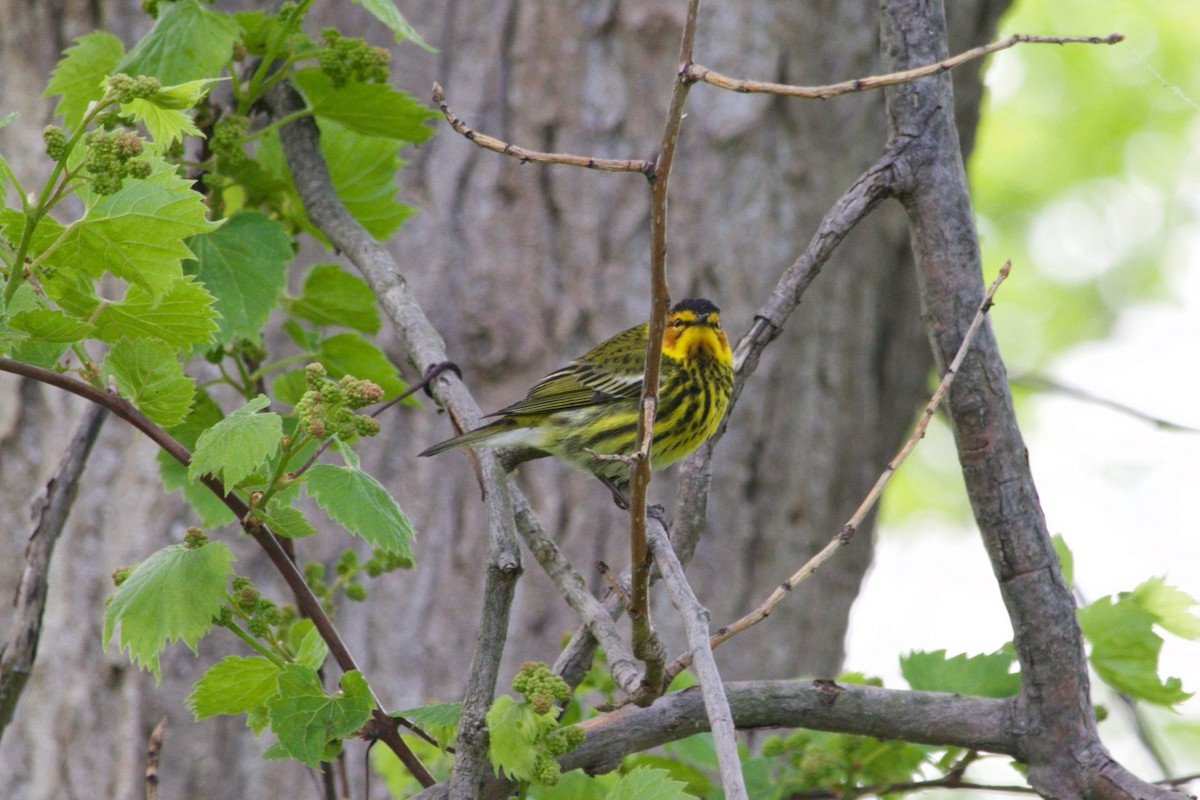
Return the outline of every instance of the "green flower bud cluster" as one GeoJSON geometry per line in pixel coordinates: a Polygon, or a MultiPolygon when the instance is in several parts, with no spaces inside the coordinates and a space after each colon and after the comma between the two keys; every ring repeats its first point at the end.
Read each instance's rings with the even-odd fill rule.
{"type": "Polygon", "coordinates": [[[567,683],[560,677],[554,674],[543,662],[525,662],[513,679],[512,686],[514,690],[524,695],[527,702],[531,704],[535,712],[539,714],[549,713],[555,702],[565,702],[571,697],[571,690],[567,683]]]}
{"type": "Polygon", "coordinates": [[[63,129],[52,125],[46,127],[43,132],[43,137],[46,147],[46,153],[48,157],[57,162],[62,160],[66,157],[68,150],[68,139],[63,129]]]}
{"type": "Polygon", "coordinates": [[[226,166],[238,166],[249,160],[243,148],[250,121],[248,117],[236,115],[229,115],[223,117],[215,123],[212,134],[208,141],[208,146],[222,161],[226,166]]]}
{"type": "Polygon", "coordinates": [[[202,530],[194,527],[191,527],[186,530],[183,542],[186,549],[197,549],[207,544],[209,540],[202,530]]]}
{"type": "Polygon", "coordinates": [[[249,578],[240,575],[234,579],[232,596],[234,605],[233,610],[247,620],[247,627],[250,633],[259,638],[266,638],[270,636],[272,627],[281,625],[285,616],[274,602],[261,596],[249,578]]]}
{"type": "Polygon", "coordinates": [[[390,62],[390,54],[385,48],[369,46],[364,39],[344,36],[336,29],[328,28],[323,31],[322,36],[326,46],[317,52],[318,63],[322,72],[328,76],[335,87],[340,87],[350,82],[364,82],[385,83],[388,79],[388,66],[390,62]]]}
{"type": "Polygon", "coordinates": [[[335,574],[342,585],[347,598],[353,601],[360,602],[366,599],[367,595],[366,588],[359,582],[354,579],[361,569],[357,555],[354,550],[348,549],[341,553],[335,567],[335,574]]]}
{"type": "Polygon", "coordinates": [[[557,757],[573,750],[581,744],[585,737],[584,729],[576,725],[570,725],[557,730],[546,737],[546,748],[550,755],[557,757]]]}
{"type": "Polygon", "coordinates": [[[111,195],[120,190],[124,177],[143,179],[149,176],[152,168],[150,162],[139,157],[143,150],[143,142],[136,134],[126,131],[106,132],[98,130],[90,133],[85,137],[88,153],[83,165],[91,175],[92,190],[101,195],[111,195]]]}
{"type": "Polygon", "coordinates": [[[136,568],[133,565],[120,567],[113,571],[111,578],[115,587],[120,587],[136,568]]]}
{"type": "Polygon", "coordinates": [[[145,99],[157,93],[161,88],[161,82],[156,78],[144,76],[133,77],[123,72],[105,79],[106,94],[120,104],[128,103],[136,99],[145,99]]]}
{"type": "Polygon", "coordinates": [[[371,578],[399,569],[409,569],[413,567],[413,563],[411,559],[400,554],[379,549],[375,549],[370,559],[365,562],[363,568],[371,578]]]}
{"type": "Polygon", "coordinates": [[[306,583],[313,592],[319,597],[326,598],[329,593],[329,587],[325,580],[325,568],[320,562],[308,562],[303,569],[303,575],[306,583]]]}
{"type": "Polygon", "coordinates": [[[319,439],[334,436],[345,441],[351,441],[359,436],[374,436],[380,431],[380,423],[372,417],[355,414],[355,410],[377,402],[382,398],[382,389],[372,382],[345,375],[338,383],[327,379],[324,366],[313,363],[306,368],[307,390],[295,406],[300,429],[319,439]]]}

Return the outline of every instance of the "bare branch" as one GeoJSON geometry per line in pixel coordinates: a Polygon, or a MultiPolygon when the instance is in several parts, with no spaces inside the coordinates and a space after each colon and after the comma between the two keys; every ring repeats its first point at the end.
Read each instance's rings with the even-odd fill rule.
{"type": "Polygon", "coordinates": [[[609,159],[529,150],[503,141],[470,128],[449,107],[442,88],[436,81],[432,88],[432,99],[453,129],[470,141],[485,149],[518,159],[522,163],[560,164],[604,171],[625,172],[637,172],[648,175],[654,171],[654,162],[645,160],[609,159]]]}
{"type": "Polygon", "coordinates": [[[1070,386],[1045,375],[1028,374],[1012,378],[1010,382],[1014,385],[1021,386],[1037,391],[1051,392],[1109,409],[1148,423],[1163,430],[1187,433],[1200,433],[1200,428],[1173,422],[1128,405],[1077,387],[1070,386]]]}
{"type": "Polygon", "coordinates": [[[649,528],[649,546],[674,604],[683,619],[690,650],[712,732],[725,798],[748,798],[737,747],[736,729],[709,641],[709,612],[702,607],[686,579],[682,566],[676,556],[660,519],[652,516],[649,528]]]}
{"type": "Polygon", "coordinates": [[[146,765],[144,773],[145,791],[145,800],[158,800],[159,794],[158,790],[159,784],[159,760],[168,718],[165,714],[152,731],[147,743],[146,756],[146,765]]]}
{"type": "MultiPolygon", "coordinates": [[[[802,582],[813,574],[839,550],[849,543],[866,517],[874,507],[891,477],[925,435],[928,425],[948,391],[983,322],[1001,283],[1007,278],[1011,268],[1011,262],[1006,262],[978,307],[953,360],[946,370],[939,385],[926,405],[912,433],[883,471],[853,514],[826,546],[774,590],[763,603],[731,625],[722,628],[712,638],[712,647],[716,647],[768,617],[777,606],[802,582]]],[[[667,681],[691,664],[691,656],[686,654],[673,661],[667,671],[667,681]]]]}
{"type": "Polygon", "coordinates": [[[856,79],[829,85],[808,87],[769,82],[735,79],[696,64],[689,65],[685,73],[686,80],[705,83],[724,89],[740,93],[763,93],[811,99],[826,99],[844,94],[877,89],[909,82],[921,78],[946,72],[970,61],[1022,43],[1066,44],[1073,43],[1114,45],[1124,40],[1124,34],[1114,33],[1106,37],[1052,37],[1016,34],[1003,40],[975,48],[937,62],[914,68],[886,74],[856,79]]]}
{"type": "Polygon", "coordinates": [[[25,553],[25,564],[15,596],[13,615],[7,640],[0,646],[0,737],[13,718],[19,698],[33,670],[40,638],[43,614],[49,586],[48,576],[55,545],[66,524],[86,462],[107,415],[103,406],[91,405],[87,410],[61,462],[46,486],[44,495],[36,500],[34,506],[35,526],[29,538],[25,553]]]}

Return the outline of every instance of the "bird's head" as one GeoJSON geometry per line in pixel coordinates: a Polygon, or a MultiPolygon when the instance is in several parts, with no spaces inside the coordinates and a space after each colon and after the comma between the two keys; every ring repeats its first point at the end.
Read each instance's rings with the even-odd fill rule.
{"type": "Polygon", "coordinates": [[[672,308],[668,318],[663,341],[663,355],[678,360],[707,359],[732,364],[732,354],[727,338],[720,324],[720,313],[718,307],[709,300],[701,298],[691,298],[680,301],[672,308]]]}

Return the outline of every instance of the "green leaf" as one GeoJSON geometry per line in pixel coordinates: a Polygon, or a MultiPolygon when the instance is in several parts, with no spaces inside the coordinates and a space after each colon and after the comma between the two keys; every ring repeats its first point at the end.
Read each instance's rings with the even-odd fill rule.
{"type": "Polygon", "coordinates": [[[122,339],[113,345],[103,361],[103,371],[115,379],[120,394],[131,401],[149,418],[160,425],[167,427],[179,424],[187,415],[192,404],[195,392],[195,381],[185,374],[173,348],[163,342],[151,339],[122,339]]]}
{"type": "Polygon", "coordinates": [[[86,269],[96,279],[106,270],[129,282],[143,287],[154,297],[160,296],[182,275],[181,260],[194,256],[184,242],[185,238],[217,229],[218,224],[207,220],[203,197],[191,189],[192,183],[180,177],[173,166],[156,160],[152,175],[144,180],[126,179],[120,192],[101,197],[82,189],[79,193],[87,206],[84,216],[68,226],[55,247],[46,250],[54,256],[49,263],[86,269]]]}
{"type": "Polygon", "coordinates": [[[243,713],[262,706],[276,693],[280,667],[271,661],[260,656],[249,657],[229,656],[208,669],[196,684],[186,703],[197,721],[214,715],[243,713]]]}
{"type": "Polygon", "coordinates": [[[239,212],[227,220],[221,229],[188,241],[197,261],[184,265],[187,272],[196,274],[216,298],[216,307],[221,316],[219,342],[228,343],[239,337],[261,342],[261,330],[286,284],[287,265],[293,257],[291,237],[280,223],[258,212],[239,212]]]}
{"type": "Polygon", "coordinates": [[[61,309],[72,316],[81,319],[90,319],[101,302],[95,291],[92,279],[81,270],[73,269],[56,269],[42,276],[42,285],[48,298],[56,302],[61,309]]]}
{"type": "Polygon", "coordinates": [[[1145,581],[1133,590],[1133,597],[1139,606],[1154,616],[1156,623],[1166,630],[1182,638],[1192,640],[1200,639],[1200,618],[1189,610],[1198,603],[1193,597],[1175,587],[1166,585],[1163,579],[1155,577],[1145,581]]]}
{"type": "Polygon", "coordinates": [[[208,473],[220,479],[226,493],[265,464],[267,460],[277,452],[282,436],[282,418],[276,413],[256,413],[270,404],[267,397],[259,395],[241,408],[202,433],[198,438],[188,471],[188,478],[194,481],[208,473]]]}
{"type": "Polygon", "coordinates": [[[553,720],[546,726],[529,704],[518,702],[509,695],[500,695],[494,701],[485,718],[489,733],[489,744],[488,755],[495,770],[503,770],[508,777],[528,781],[533,780],[536,755],[534,744],[538,738],[556,724],[553,720]]]}
{"type": "Polygon", "coordinates": [[[289,635],[296,663],[318,671],[323,664],[328,654],[328,648],[312,620],[302,619],[292,626],[289,635]]]}
{"type": "Polygon", "coordinates": [[[166,149],[186,136],[202,136],[201,131],[196,126],[191,116],[180,110],[163,108],[143,99],[136,99],[120,106],[121,113],[143,123],[153,141],[166,149]]]}
{"type": "Polygon", "coordinates": [[[41,308],[22,311],[11,316],[9,323],[13,328],[27,333],[34,338],[51,342],[68,343],[80,341],[91,334],[93,326],[68,316],[60,311],[46,308],[41,308]]]}
{"type": "Polygon", "coordinates": [[[273,497],[266,510],[259,508],[256,513],[263,522],[270,528],[271,532],[279,536],[293,539],[302,538],[315,534],[316,530],[300,511],[292,507],[278,504],[273,497]]]}
{"type": "Polygon", "coordinates": [[[439,115],[408,94],[400,92],[385,84],[354,82],[336,88],[329,77],[319,70],[313,69],[295,73],[294,78],[303,90],[315,115],[335,122],[356,133],[371,137],[382,137],[414,143],[424,142],[433,135],[434,129],[423,123],[439,115]]]}
{"type": "Polygon", "coordinates": [[[936,691],[997,698],[1017,695],[1020,689],[1020,676],[1009,671],[1015,660],[1012,652],[1003,650],[995,653],[970,656],[962,654],[947,659],[945,649],[932,652],[913,651],[900,659],[901,673],[912,689],[922,691],[936,691]]]}
{"type": "MultiPolygon", "coordinates": [[[[52,217],[44,216],[36,223],[35,228],[30,240],[29,251],[29,256],[35,257],[41,254],[51,245],[56,242],[65,229],[63,225],[52,217]]],[[[27,218],[26,214],[18,209],[0,209],[0,231],[15,247],[23,233],[27,218]]]]}
{"type": "Polygon", "coordinates": [[[408,40],[420,47],[430,52],[438,52],[436,48],[427,43],[405,19],[396,6],[394,0],[352,0],[362,6],[394,32],[396,41],[408,40]]]}
{"type": "Polygon", "coordinates": [[[136,75],[150,75],[156,77],[165,85],[169,86],[199,79],[217,78],[231,57],[233,42],[238,33],[238,24],[231,15],[205,9],[195,0],[177,0],[170,3],[163,3],[156,23],[119,64],[115,71],[136,75]]]}
{"type": "Polygon", "coordinates": [[[1074,577],[1073,573],[1074,565],[1072,552],[1061,535],[1056,534],[1052,538],[1052,543],[1066,583],[1069,588],[1073,586],[1074,582],[1074,577]]]}
{"type": "Polygon", "coordinates": [[[339,379],[346,375],[373,381],[382,388],[386,400],[402,393],[406,388],[396,368],[377,346],[356,333],[342,333],[322,340],[316,358],[327,368],[330,378],[339,379]]]}
{"type": "Polygon", "coordinates": [[[1098,676],[1110,686],[1135,698],[1162,705],[1172,705],[1187,699],[1192,694],[1183,691],[1181,681],[1173,677],[1162,682],[1157,675],[1158,661],[1162,640],[1152,629],[1156,616],[1140,606],[1137,600],[1129,593],[1123,593],[1115,600],[1110,596],[1101,598],[1079,611],[1079,620],[1084,636],[1091,644],[1090,661],[1098,676]]]}
{"type": "Polygon", "coordinates": [[[427,705],[396,712],[392,716],[406,719],[411,723],[419,726],[437,741],[438,745],[444,750],[455,738],[462,708],[461,702],[451,702],[427,705]]]}
{"type": "Polygon", "coordinates": [[[320,326],[334,325],[352,328],[370,334],[376,334],[380,327],[380,317],[375,304],[375,295],[366,282],[360,278],[347,272],[335,264],[317,264],[307,274],[300,296],[288,304],[290,313],[320,326]]]}
{"type": "Polygon", "coordinates": [[[77,131],[90,103],[100,99],[104,93],[103,80],[112,73],[124,54],[124,47],[117,37],[105,31],[96,31],[75,39],[75,44],[64,51],[64,56],[55,68],[43,97],[62,95],[53,113],[63,116],[64,127],[72,131],[77,131]]]}
{"type": "Polygon", "coordinates": [[[683,792],[685,784],[671,779],[667,770],[639,767],[624,775],[606,796],[606,800],[692,800],[691,796],[683,792]]]}
{"type": "Polygon", "coordinates": [[[234,556],[227,546],[219,542],[209,542],[203,546],[190,549],[181,544],[164,547],[140,564],[116,591],[104,612],[103,642],[107,648],[117,624],[121,627],[119,646],[122,651],[128,649],[130,659],[141,668],[150,670],[161,681],[158,654],[166,644],[181,640],[194,652],[198,641],[212,627],[212,619],[225,601],[225,589],[234,556]]]}
{"type": "Polygon", "coordinates": [[[278,737],[280,746],[292,757],[314,768],[322,761],[336,756],[342,739],[357,730],[369,717],[374,704],[367,682],[358,671],[346,672],[341,679],[342,694],[333,696],[325,694],[315,670],[298,664],[289,664],[280,675],[278,681],[279,695],[267,702],[271,728],[278,737]]]}
{"type": "MultiPolygon", "coordinates": [[[[235,520],[233,512],[203,483],[190,481],[187,475],[187,467],[161,449],[157,455],[160,477],[167,491],[182,490],[183,496],[196,512],[206,527],[219,527],[235,520]]],[[[203,432],[224,419],[220,408],[204,390],[197,392],[196,402],[191,412],[182,423],[169,429],[173,437],[190,450],[194,449],[198,438],[203,432]]]]}
{"type": "Polygon", "coordinates": [[[411,544],[416,536],[411,524],[396,502],[377,480],[363,471],[347,467],[319,464],[311,468],[303,475],[306,491],[331,518],[351,532],[362,537],[374,546],[413,561],[411,544]]]}
{"type": "MultiPolygon", "coordinates": [[[[21,189],[17,179],[6,159],[0,153],[0,206],[3,206],[7,200],[8,188],[10,182],[20,193],[21,189]]],[[[17,112],[12,112],[0,118],[0,130],[19,117],[17,112]]]]}
{"type": "Polygon", "coordinates": [[[105,341],[114,342],[122,338],[153,338],[178,348],[185,348],[197,344],[209,344],[218,328],[214,299],[206,287],[190,276],[174,279],[159,298],[152,297],[146,290],[137,285],[130,286],[123,300],[115,303],[105,302],[95,316],[97,336],[105,341]]]}

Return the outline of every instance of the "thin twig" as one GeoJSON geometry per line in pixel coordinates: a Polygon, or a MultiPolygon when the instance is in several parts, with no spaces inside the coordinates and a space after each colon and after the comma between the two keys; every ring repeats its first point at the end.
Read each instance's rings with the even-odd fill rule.
{"type": "Polygon", "coordinates": [[[158,790],[160,781],[159,774],[159,760],[168,718],[165,714],[151,733],[147,743],[146,756],[146,765],[144,774],[145,790],[145,800],[158,800],[159,794],[158,790]]]}
{"type": "Polygon", "coordinates": [[[829,85],[809,87],[769,82],[735,79],[696,64],[690,65],[684,74],[688,81],[706,83],[724,89],[741,93],[763,93],[813,99],[825,99],[840,95],[892,86],[945,72],[970,61],[1021,43],[1067,44],[1074,43],[1114,45],[1124,40],[1124,34],[1114,33],[1106,37],[1052,37],[1017,34],[1000,41],[978,47],[940,61],[920,67],[886,74],[856,79],[829,85]]]}
{"type": "Polygon", "coordinates": [[[652,173],[654,169],[653,162],[645,160],[610,159],[559,153],[552,153],[529,150],[503,141],[470,128],[449,107],[442,88],[436,81],[432,88],[432,99],[453,129],[470,141],[485,149],[518,159],[522,163],[560,164],[604,171],[652,173]]]}
{"type": "MultiPolygon", "coordinates": [[[[851,517],[822,549],[774,590],[762,604],[732,624],[722,628],[711,639],[714,648],[766,618],[800,583],[812,575],[839,550],[851,541],[863,521],[873,508],[893,474],[916,447],[946,394],[970,348],[973,339],[981,327],[999,286],[1008,277],[1012,262],[1006,262],[991,285],[964,335],[959,349],[918,421],[912,434],[885,468],[851,517]]],[[[667,670],[667,680],[672,679],[692,662],[691,654],[684,654],[675,659],[667,670]]]]}
{"type": "Polygon", "coordinates": [[[1086,390],[1070,386],[1044,375],[1029,374],[1016,377],[1011,380],[1012,384],[1038,391],[1052,392],[1084,402],[1100,406],[1148,423],[1160,429],[1175,432],[1200,433],[1200,428],[1181,424],[1156,416],[1131,406],[1096,394],[1086,390]]]}
{"type": "Polygon", "coordinates": [[[24,567],[15,596],[14,609],[7,640],[0,645],[0,738],[13,717],[18,700],[32,672],[36,658],[49,583],[48,576],[55,545],[66,524],[86,462],[107,415],[102,407],[93,405],[88,408],[60,464],[46,485],[45,494],[36,500],[34,506],[35,525],[26,546],[24,567]]]}
{"type": "Polygon", "coordinates": [[[686,579],[682,566],[676,556],[659,517],[652,517],[649,526],[649,545],[672,601],[683,620],[696,674],[704,699],[706,713],[711,727],[725,798],[748,798],[737,747],[736,730],[729,705],[709,641],[709,612],[702,607],[686,579]]]}

